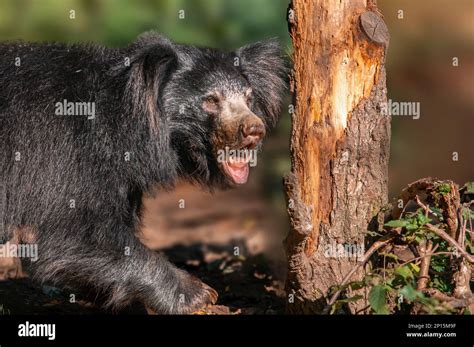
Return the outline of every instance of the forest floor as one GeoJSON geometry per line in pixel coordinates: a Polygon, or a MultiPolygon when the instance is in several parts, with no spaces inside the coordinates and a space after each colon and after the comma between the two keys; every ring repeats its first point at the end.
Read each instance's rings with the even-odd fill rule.
{"type": "MultiPolygon", "coordinates": [[[[268,203],[257,190],[254,183],[239,189],[209,194],[187,185],[182,185],[172,192],[160,194],[155,198],[145,199],[145,227],[140,236],[141,241],[155,251],[163,253],[175,264],[193,274],[218,291],[219,297],[217,304],[198,312],[197,314],[276,314],[282,312],[284,305],[283,277],[284,278],[281,242],[286,223],[277,218],[268,203]]],[[[137,303],[119,312],[106,311],[100,306],[101,299],[84,292],[75,292],[75,304],[69,301],[72,290],[40,285],[30,280],[26,274],[19,272],[14,262],[0,258],[0,314],[107,314],[111,313],[128,314],[147,314],[142,305],[137,303]]]]}

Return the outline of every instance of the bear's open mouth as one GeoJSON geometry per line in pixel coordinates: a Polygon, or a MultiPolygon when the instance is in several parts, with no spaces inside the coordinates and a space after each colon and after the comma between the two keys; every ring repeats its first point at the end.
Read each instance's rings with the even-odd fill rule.
{"type": "Polygon", "coordinates": [[[226,154],[226,159],[222,161],[222,167],[224,172],[226,176],[232,180],[236,184],[245,184],[248,180],[250,164],[254,156],[253,150],[254,152],[257,147],[255,143],[244,143],[240,148],[231,150],[226,154]]]}
{"type": "Polygon", "coordinates": [[[230,157],[225,161],[222,164],[225,173],[234,183],[239,184],[244,184],[247,182],[249,174],[249,166],[250,156],[246,156],[242,157],[230,157]]]}

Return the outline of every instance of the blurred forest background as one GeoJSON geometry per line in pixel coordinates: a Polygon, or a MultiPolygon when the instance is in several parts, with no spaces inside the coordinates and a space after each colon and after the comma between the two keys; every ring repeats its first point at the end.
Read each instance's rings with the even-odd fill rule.
{"type": "MultiPolygon", "coordinates": [[[[379,0],[379,6],[390,30],[391,38],[387,61],[389,97],[394,101],[416,101],[421,103],[421,118],[415,121],[409,117],[394,117],[390,174],[390,193],[395,195],[402,186],[422,176],[436,176],[442,178],[450,178],[460,183],[474,177],[473,133],[474,118],[474,0],[427,0],[421,1],[399,0],[379,0]],[[459,57],[459,67],[452,67],[452,57],[459,57]],[[459,162],[453,162],[452,154],[456,150],[459,154],[459,162]],[[403,18],[399,18],[401,9],[403,18]]],[[[91,41],[113,46],[127,45],[141,33],[148,30],[157,30],[178,42],[232,49],[248,43],[270,37],[278,37],[288,53],[291,54],[291,42],[287,33],[286,12],[288,0],[95,0],[0,0],[0,40],[63,41],[68,42],[91,41]],[[70,19],[70,10],[75,10],[75,19],[70,19]],[[180,19],[180,11],[184,11],[184,18],[180,19]]],[[[282,159],[274,161],[275,167],[270,170],[278,180],[282,173],[288,169],[287,153],[282,153],[282,159]]],[[[289,115],[284,114],[278,130],[286,149],[290,123],[289,115]]],[[[266,184],[274,181],[265,176],[266,184]]]]}
{"type": "MultiPolygon", "coordinates": [[[[460,184],[474,179],[474,0],[379,0],[378,5],[385,17],[391,36],[387,60],[388,96],[394,101],[421,102],[421,117],[417,120],[407,116],[393,116],[390,168],[390,197],[394,198],[406,184],[425,176],[451,179],[460,184]],[[452,66],[453,57],[459,58],[459,67],[452,66]],[[459,160],[453,162],[453,152],[458,152],[459,160]]],[[[286,17],[289,0],[22,0],[0,0],[0,40],[57,41],[71,42],[90,41],[112,46],[123,46],[128,44],[144,31],[155,30],[178,42],[229,49],[234,49],[248,43],[277,36],[287,53],[291,56],[291,41],[288,35],[286,17]],[[70,18],[72,9],[76,18],[70,18]]],[[[287,220],[281,182],[282,175],[289,171],[289,139],[291,127],[287,106],[292,100],[288,96],[284,112],[278,127],[267,141],[259,158],[259,164],[247,186],[213,195],[184,184],[174,192],[160,194],[154,199],[147,199],[146,231],[143,237],[145,242],[155,249],[174,247],[178,244],[188,247],[213,245],[241,245],[248,255],[263,253],[274,261],[277,277],[283,276],[284,269],[281,243],[287,231],[287,220]],[[180,209],[177,202],[182,198],[186,203],[186,208],[180,209]]],[[[189,248],[182,250],[184,258],[189,257],[189,248]]],[[[222,255],[222,251],[214,251],[216,259],[222,255]]],[[[178,250],[174,260],[181,258],[178,250]]]]}

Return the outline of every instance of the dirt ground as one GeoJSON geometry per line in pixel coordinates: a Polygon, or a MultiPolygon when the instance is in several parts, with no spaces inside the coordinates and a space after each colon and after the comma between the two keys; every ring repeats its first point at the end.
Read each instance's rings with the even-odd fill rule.
{"type": "MultiPolygon", "coordinates": [[[[145,227],[140,237],[143,243],[155,251],[164,253],[172,262],[200,278],[218,291],[219,295],[217,305],[205,309],[197,314],[275,314],[283,311],[283,293],[284,264],[281,244],[287,224],[262,196],[257,183],[254,179],[247,185],[237,189],[209,194],[187,184],[180,185],[175,191],[167,193],[160,192],[155,198],[145,199],[145,227]]],[[[76,303],[69,303],[71,290],[39,285],[31,281],[26,274],[22,273],[13,259],[0,259],[0,314],[90,314],[115,313],[102,309],[100,305],[101,299],[84,292],[75,293],[76,303]]],[[[144,308],[137,303],[117,313],[126,314],[146,314],[144,308]]]]}

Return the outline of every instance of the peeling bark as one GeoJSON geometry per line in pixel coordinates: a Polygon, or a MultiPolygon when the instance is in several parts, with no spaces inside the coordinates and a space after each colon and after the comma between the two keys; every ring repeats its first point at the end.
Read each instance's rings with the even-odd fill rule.
{"type": "MultiPolygon", "coordinates": [[[[328,257],[325,251],[339,244],[347,244],[363,247],[366,230],[372,227],[371,222],[381,207],[387,203],[387,172],[390,136],[390,117],[382,114],[382,107],[386,102],[386,89],[384,61],[388,38],[386,27],[378,12],[374,1],[354,0],[329,1],[325,0],[293,0],[289,14],[290,32],[294,47],[294,70],[292,78],[292,90],[295,96],[295,108],[291,141],[292,171],[284,180],[288,201],[291,229],[285,242],[289,267],[286,288],[291,297],[287,310],[292,313],[320,313],[326,304],[329,287],[340,283],[357,262],[355,257],[328,257]]],[[[363,302],[350,305],[352,313],[365,306],[363,302]]],[[[360,278],[364,272],[362,267],[354,279],[360,278]]]]}

